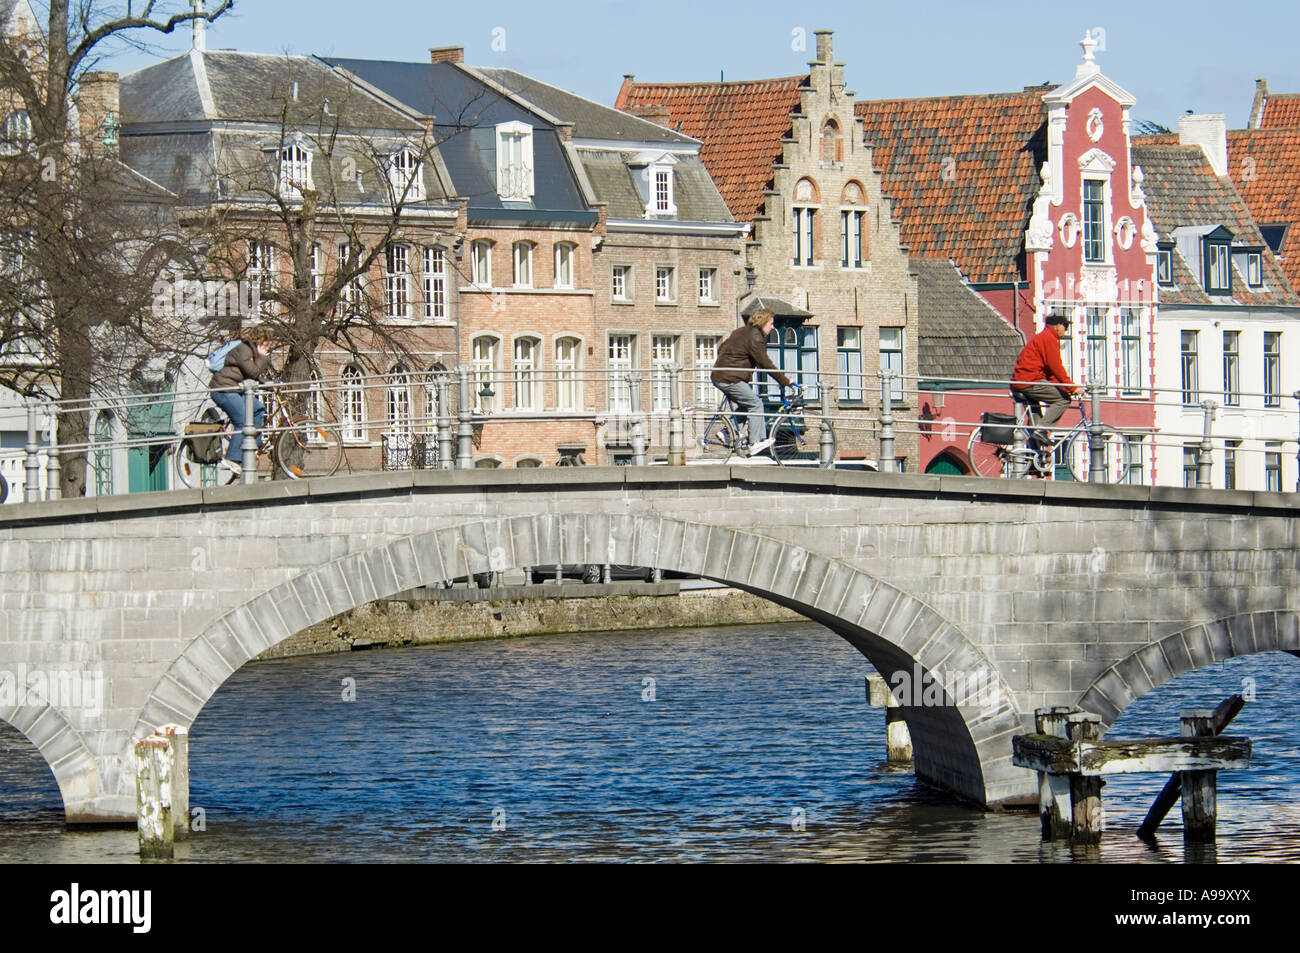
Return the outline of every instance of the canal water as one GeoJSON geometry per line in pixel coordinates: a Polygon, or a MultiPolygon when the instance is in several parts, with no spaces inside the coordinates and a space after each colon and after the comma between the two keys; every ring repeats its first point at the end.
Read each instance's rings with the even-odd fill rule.
{"type": "MultiPolygon", "coordinates": [[[[1099,849],[1040,844],[1036,815],[988,813],[958,804],[884,762],[884,713],[866,706],[863,679],[870,667],[850,646],[821,627],[805,624],[548,636],[281,660],[247,666],[221,687],[192,728],[191,799],[205,828],[178,849],[178,860],[193,862],[514,861],[690,861],[1069,862],[1300,861],[1300,660],[1277,653],[1235,660],[1182,676],[1132,706],[1109,737],[1176,734],[1180,709],[1211,706],[1244,686],[1256,694],[1231,729],[1255,740],[1250,770],[1220,774],[1218,848],[1184,856],[1180,812],[1175,808],[1153,850],[1131,835],[1166,779],[1154,776],[1116,777],[1105,786],[1107,832],[1099,849]]],[[[137,862],[134,830],[66,830],[53,777],[31,744],[7,726],[0,735],[0,862],[137,862]]]]}

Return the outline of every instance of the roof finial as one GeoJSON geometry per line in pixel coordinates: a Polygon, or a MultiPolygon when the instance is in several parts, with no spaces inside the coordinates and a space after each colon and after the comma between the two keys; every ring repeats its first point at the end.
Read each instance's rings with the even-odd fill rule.
{"type": "Polygon", "coordinates": [[[1091,29],[1085,31],[1084,38],[1079,42],[1084,51],[1083,61],[1078,68],[1078,74],[1091,74],[1099,71],[1099,67],[1095,61],[1094,51],[1099,45],[1099,41],[1093,37],[1091,29]]]}
{"type": "Polygon", "coordinates": [[[192,19],[193,37],[192,49],[202,52],[206,50],[206,31],[207,21],[205,15],[205,0],[191,0],[192,11],[200,15],[192,19]]]}

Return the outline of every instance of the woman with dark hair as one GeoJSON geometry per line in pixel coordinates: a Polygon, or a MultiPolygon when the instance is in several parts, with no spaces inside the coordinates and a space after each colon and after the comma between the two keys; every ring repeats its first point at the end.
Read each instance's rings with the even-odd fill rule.
{"type": "MultiPolygon", "coordinates": [[[[218,465],[237,474],[242,471],[242,430],[246,423],[243,394],[239,390],[244,380],[264,381],[271,379],[273,369],[270,356],[271,342],[267,328],[256,327],[244,331],[235,347],[226,354],[223,368],[214,373],[209,384],[213,401],[231,420],[235,429],[225,455],[218,465]]],[[[257,442],[259,449],[263,444],[262,429],[265,416],[265,406],[261,400],[254,397],[253,426],[258,429],[257,442]]]]}

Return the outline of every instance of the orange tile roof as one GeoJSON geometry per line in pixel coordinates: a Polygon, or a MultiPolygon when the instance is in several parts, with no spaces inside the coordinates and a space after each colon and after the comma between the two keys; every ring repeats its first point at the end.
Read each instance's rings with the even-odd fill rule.
{"type": "Polygon", "coordinates": [[[1300,129],[1275,129],[1228,131],[1229,171],[1233,182],[1247,204],[1254,221],[1262,225],[1290,224],[1277,257],[1292,286],[1300,292],[1300,194],[1300,129]]]}
{"type": "Polygon", "coordinates": [[[914,257],[953,260],[967,277],[974,283],[1012,281],[1021,277],[1025,230],[1041,181],[1038,170],[1046,155],[1044,93],[1054,87],[1042,86],[1014,93],[857,102],[855,110],[863,122],[866,142],[874,148],[873,165],[883,173],[885,193],[894,201],[894,215],[900,220],[902,239],[914,257]]]}
{"type": "Polygon", "coordinates": [[[763,210],[764,192],[771,184],[773,163],[781,157],[781,140],[791,133],[790,113],[799,107],[799,90],[809,79],[805,76],[737,82],[684,84],[637,83],[626,78],[614,106],[634,114],[645,108],[657,106],[667,108],[667,127],[702,141],[701,157],[736,220],[750,221],[763,210]]]}
{"type": "Polygon", "coordinates": [[[1258,126],[1262,129],[1300,129],[1300,94],[1271,94],[1267,95],[1258,126]]]}

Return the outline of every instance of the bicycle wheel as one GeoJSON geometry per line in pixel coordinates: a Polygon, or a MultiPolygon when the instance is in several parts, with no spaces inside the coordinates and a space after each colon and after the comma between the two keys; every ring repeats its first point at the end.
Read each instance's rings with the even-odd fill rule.
{"type": "Polygon", "coordinates": [[[335,425],[308,418],[300,418],[290,422],[285,429],[275,440],[272,455],[275,466],[290,479],[330,476],[337,472],[343,460],[343,446],[341,436],[335,425]]]}
{"type": "Polygon", "coordinates": [[[771,447],[771,454],[779,465],[787,465],[805,453],[806,443],[794,425],[787,420],[778,420],[775,424],[772,434],[773,440],[771,447]]]}
{"type": "MultiPolygon", "coordinates": [[[[1105,451],[1106,471],[1106,483],[1123,483],[1128,475],[1130,463],[1127,457],[1125,443],[1117,428],[1102,424],[1101,429],[1105,451]]],[[[1065,462],[1072,476],[1079,482],[1088,482],[1091,467],[1090,430],[1080,430],[1068,439],[1065,450],[1065,462]]]]}
{"type": "Polygon", "coordinates": [[[1007,473],[1009,460],[1007,447],[999,444],[987,443],[980,439],[981,430],[977,427],[972,433],[968,443],[967,452],[969,460],[975,475],[986,477],[1004,477],[1007,473]]]}
{"type": "Polygon", "coordinates": [[[724,462],[731,456],[737,444],[737,435],[734,424],[729,414],[720,413],[714,415],[709,421],[698,442],[704,456],[709,459],[724,462]]]}
{"type": "MultiPolygon", "coordinates": [[[[207,464],[195,459],[193,455],[193,447],[188,439],[181,439],[174,447],[175,470],[180,481],[185,487],[193,489],[208,486],[222,486],[229,485],[237,481],[238,477],[233,471],[214,464],[207,464]]],[[[223,458],[228,439],[228,432],[222,436],[223,458]]]]}

